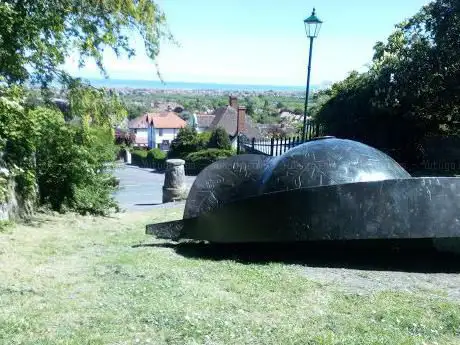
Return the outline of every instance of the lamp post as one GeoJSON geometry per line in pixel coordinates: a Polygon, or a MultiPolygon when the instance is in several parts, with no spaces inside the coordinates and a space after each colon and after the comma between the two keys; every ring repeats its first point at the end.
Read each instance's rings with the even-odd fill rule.
{"type": "Polygon", "coordinates": [[[306,141],[306,125],[308,102],[309,91],[310,85],[311,63],[312,58],[313,42],[314,38],[318,37],[319,32],[321,27],[322,21],[317,18],[315,9],[313,9],[311,16],[305,19],[304,22],[307,37],[310,38],[310,45],[308,65],[307,74],[307,79],[305,100],[304,115],[303,123],[302,136],[303,141],[306,141]]]}

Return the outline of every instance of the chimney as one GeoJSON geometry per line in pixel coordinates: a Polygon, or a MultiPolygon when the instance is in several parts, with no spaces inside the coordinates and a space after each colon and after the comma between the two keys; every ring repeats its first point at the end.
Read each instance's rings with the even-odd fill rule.
{"type": "Polygon", "coordinates": [[[239,106],[237,112],[237,134],[238,134],[242,133],[245,129],[245,123],[246,111],[246,107],[242,106],[239,106]]]}
{"type": "Polygon", "coordinates": [[[238,110],[238,101],[237,97],[233,96],[230,95],[229,98],[229,105],[235,109],[237,112],[238,110]]]}

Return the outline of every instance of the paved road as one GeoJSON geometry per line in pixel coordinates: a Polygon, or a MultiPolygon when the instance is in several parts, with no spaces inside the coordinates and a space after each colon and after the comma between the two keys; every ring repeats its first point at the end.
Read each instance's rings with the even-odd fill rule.
{"type": "MultiPolygon", "coordinates": [[[[158,173],[151,169],[141,168],[135,166],[120,164],[115,171],[114,175],[120,179],[120,189],[115,193],[115,197],[119,203],[120,207],[128,211],[140,211],[150,209],[156,207],[174,205],[174,203],[162,204],[162,188],[164,181],[164,174],[158,173]]],[[[196,177],[186,176],[186,182],[189,188],[196,177]]]]}

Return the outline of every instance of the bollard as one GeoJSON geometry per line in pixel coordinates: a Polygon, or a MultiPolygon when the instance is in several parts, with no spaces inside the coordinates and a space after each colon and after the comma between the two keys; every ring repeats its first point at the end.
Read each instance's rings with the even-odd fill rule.
{"type": "Polygon", "coordinates": [[[129,150],[125,150],[124,160],[126,162],[124,163],[131,164],[131,152],[129,150]]]}
{"type": "Polygon", "coordinates": [[[178,201],[183,199],[186,191],[185,180],[185,161],[181,159],[170,159],[166,161],[166,167],[165,178],[163,188],[163,203],[178,201]]]}

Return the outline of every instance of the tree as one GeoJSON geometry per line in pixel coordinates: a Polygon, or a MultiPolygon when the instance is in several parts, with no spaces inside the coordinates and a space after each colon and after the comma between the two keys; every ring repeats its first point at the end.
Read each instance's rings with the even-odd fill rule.
{"type": "Polygon", "coordinates": [[[231,143],[228,135],[224,128],[220,127],[216,127],[212,132],[209,140],[208,147],[209,148],[213,148],[225,150],[230,150],[231,148],[231,143]]]}
{"type": "Polygon", "coordinates": [[[460,131],[460,57],[458,53],[460,49],[460,2],[456,0],[436,0],[425,6],[414,16],[399,24],[385,42],[377,42],[374,48],[375,53],[369,69],[366,73],[353,72],[344,81],[334,84],[324,95],[330,98],[320,104],[317,117],[326,127],[327,134],[359,140],[392,153],[394,157],[407,166],[416,165],[418,161],[418,150],[425,137],[436,135],[458,135],[460,131]]]}
{"type": "MultiPolygon", "coordinates": [[[[162,37],[172,38],[166,28],[164,15],[153,0],[5,0],[0,3],[0,150],[8,169],[15,173],[16,190],[24,201],[31,195],[35,196],[37,186],[41,203],[49,205],[56,210],[62,211],[69,209],[82,213],[104,214],[115,205],[113,199],[113,178],[110,173],[115,156],[114,133],[113,126],[126,116],[126,111],[118,95],[112,90],[94,88],[66,74],[60,66],[74,53],[78,54],[79,65],[83,66],[88,59],[93,59],[102,73],[106,75],[103,62],[103,49],[111,49],[119,56],[126,53],[131,58],[135,53],[128,33],[137,32],[142,38],[147,56],[154,60],[159,53],[159,42],[162,37]],[[68,100],[70,117],[81,120],[69,123],[62,112],[50,102],[51,91],[49,87],[56,79],[65,86],[63,90],[68,100]],[[41,85],[43,98],[33,96],[26,99],[23,85],[27,82],[41,85]]],[[[0,184],[0,193],[5,188],[0,184]]]]}
{"type": "Polygon", "coordinates": [[[199,142],[199,138],[196,129],[189,126],[180,129],[176,137],[172,142],[168,154],[168,158],[177,158],[184,159],[190,153],[198,151],[199,142]]]}
{"type": "Polygon", "coordinates": [[[300,108],[301,107],[296,107],[295,109],[294,107],[293,113],[297,115],[302,115],[304,113],[304,109],[300,108]]]}
{"type": "Polygon", "coordinates": [[[128,119],[133,119],[142,115],[146,113],[151,109],[148,105],[138,102],[124,102],[124,107],[126,108],[128,119]]]}
{"type": "Polygon", "coordinates": [[[103,54],[104,48],[110,48],[119,56],[125,52],[130,58],[136,53],[130,43],[128,32],[137,32],[143,39],[147,56],[154,60],[159,52],[160,38],[165,37],[172,38],[166,27],[165,16],[153,0],[138,1],[132,0],[8,0],[0,2],[0,76],[4,77],[8,83],[22,83],[28,79],[46,87],[56,78],[65,74],[60,67],[71,54],[74,49],[79,55],[78,65],[83,66],[87,58],[93,59],[104,74],[103,54]]]}

